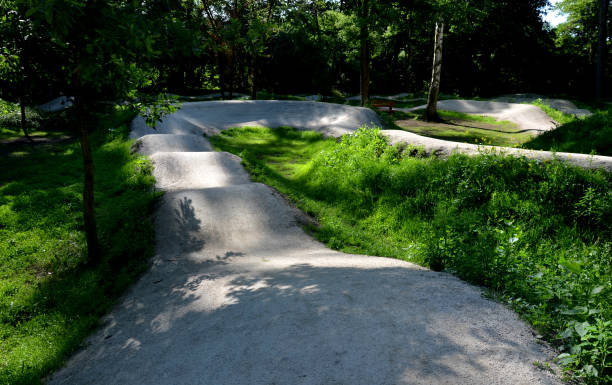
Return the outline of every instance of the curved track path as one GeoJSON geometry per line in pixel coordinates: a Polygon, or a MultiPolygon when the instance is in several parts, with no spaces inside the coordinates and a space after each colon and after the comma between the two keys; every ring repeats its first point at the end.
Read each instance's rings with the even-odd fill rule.
{"type": "MultiPolygon", "coordinates": [[[[543,110],[538,107],[533,105],[494,101],[458,100],[443,100],[438,102],[437,107],[442,110],[455,111],[463,113],[493,117],[494,118],[501,121],[509,121],[514,123],[524,132],[529,132],[537,134],[554,129],[557,125],[543,110]]],[[[407,109],[401,107],[397,110],[409,112],[427,108],[427,104],[407,109]]]]}
{"type": "MultiPolygon", "coordinates": [[[[301,230],[303,215],[267,186],[251,182],[236,155],[211,152],[209,143],[195,127],[222,129],[187,105],[183,113],[165,120],[158,134],[140,136],[138,150],[152,157],[158,186],[167,190],[156,213],[156,250],[152,266],[104,319],[104,325],[88,339],[87,346],[70,359],[66,366],[49,379],[50,384],[484,384],[560,384],[550,373],[535,368],[533,361],[549,362],[555,354],[534,338],[531,329],[506,307],[482,297],[482,291],[446,273],[436,273],[407,262],[386,258],[345,254],[328,249],[301,230]],[[188,119],[191,125],[177,123],[188,119]]],[[[353,128],[373,118],[367,110],[357,109],[348,122],[337,118],[346,112],[343,106],[324,106],[332,115],[316,117],[321,122],[336,120],[339,126],[324,126],[323,130],[338,130],[361,119],[353,128]]],[[[274,115],[275,121],[297,120],[296,115],[274,115]]],[[[226,117],[234,125],[239,116],[226,117]]],[[[138,121],[133,135],[139,135],[138,121]]]]}

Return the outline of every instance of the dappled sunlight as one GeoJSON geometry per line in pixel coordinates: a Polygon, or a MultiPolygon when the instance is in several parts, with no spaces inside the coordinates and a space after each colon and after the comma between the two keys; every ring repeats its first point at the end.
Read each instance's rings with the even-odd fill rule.
{"type": "Polygon", "coordinates": [[[136,351],[140,350],[141,345],[140,341],[137,340],[132,338],[128,338],[125,343],[122,347],[121,349],[123,350],[126,349],[134,351],[136,351]]]}
{"type": "MultiPolygon", "coordinates": [[[[225,265],[223,256],[212,257],[212,263],[183,261],[180,269],[186,274],[176,274],[155,285],[147,277],[137,284],[140,305],[121,306],[114,314],[114,323],[94,338],[98,347],[98,362],[81,362],[80,370],[109,374],[111,366],[115,374],[105,378],[118,383],[124,381],[129,367],[148,368],[140,373],[142,382],[159,382],[170,363],[180,357],[184,370],[174,371],[173,382],[187,383],[196,378],[207,378],[210,383],[228,383],[245,377],[256,383],[291,382],[292,375],[305,375],[315,384],[331,380],[347,383],[371,382],[416,384],[463,378],[476,371],[482,373],[483,383],[497,376],[489,362],[491,354],[509,368],[507,382],[513,384],[512,368],[527,357],[542,357],[543,349],[531,342],[512,343],[502,337],[516,338],[515,334],[528,331],[513,314],[499,305],[482,299],[479,291],[448,275],[402,267],[342,267],[342,260],[335,261],[336,267],[316,266],[320,263],[278,264],[280,252],[267,257],[278,262],[274,266],[253,271],[243,269],[261,257],[239,256],[225,265]],[[493,329],[485,327],[496,311],[507,319],[493,329]],[[118,356],[116,352],[130,349],[131,355],[118,356]],[[143,321],[150,328],[142,328],[143,321]]],[[[342,255],[328,251],[328,258],[342,255]]]]}
{"type": "Polygon", "coordinates": [[[182,190],[166,193],[163,198],[165,203],[159,208],[158,253],[173,255],[180,253],[197,253],[205,244],[211,249],[233,249],[254,251],[260,249],[269,249],[281,246],[287,246],[301,242],[310,242],[308,238],[296,224],[295,212],[288,207],[283,207],[282,202],[269,187],[258,184],[247,184],[198,190],[182,190]],[[170,211],[176,222],[164,220],[170,211]]]}
{"type": "Polygon", "coordinates": [[[219,187],[250,183],[249,176],[240,164],[240,158],[232,154],[213,152],[188,152],[184,153],[166,152],[158,152],[151,156],[155,169],[153,173],[156,178],[156,187],[168,190],[172,190],[219,187]]]}

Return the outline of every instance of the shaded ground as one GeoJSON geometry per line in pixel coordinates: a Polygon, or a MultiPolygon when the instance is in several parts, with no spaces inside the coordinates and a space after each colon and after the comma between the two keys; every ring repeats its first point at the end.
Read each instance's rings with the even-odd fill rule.
{"type": "Polygon", "coordinates": [[[28,141],[25,137],[21,137],[8,139],[0,139],[0,155],[5,156],[12,154],[27,153],[31,152],[33,148],[39,148],[44,147],[53,150],[53,146],[75,140],[75,138],[67,135],[53,136],[45,136],[31,135],[32,141],[28,141]]]}
{"type": "Polygon", "coordinates": [[[399,260],[333,252],[304,233],[299,225],[304,217],[268,186],[250,182],[237,157],[228,153],[212,153],[201,135],[233,125],[269,124],[314,127],[326,133],[340,133],[370,122],[373,111],[336,105],[251,102],[243,104],[231,103],[194,104],[165,119],[157,134],[149,135],[138,120],[131,135],[141,140],[140,148],[152,155],[158,185],[167,189],[156,215],[157,245],[152,267],[104,320],[105,324],[67,364],[49,380],[49,384],[271,384],[432,384],[455,383],[478,384],[557,384],[559,380],[533,366],[534,361],[548,362],[555,354],[535,339],[530,328],[506,307],[484,298],[480,290],[446,273],[436,273],[399,260]]]}
{"type": "MultiPolygon", "coordinates": [[[[539,108],[533,105],[502,102],[481,101],[471,100],[443,100],[438,102],[438,109],[442,110],[455,111],[468,114],[480,115],[492,117],[501,121],[509,121],[514,123],[524,132],[540,133],[554,129],[557,125],[546,113],[539,108]]],[[[408,112],[424,109],[427,105],[423,105],[404,110],[408,112]]]]}
{"type": "Polygon", "coordinates": [[[429,137],[440,139],[470,143],[500,145],[513,147],[521,144],[529,140],[534,135],[529,132],[524,132],[513,123],[509,122],[495,122],[479,121],[475,119],[468,119],[452,118],[448,119],[444,117],[442,122],[428,122],[418,119],[404,119],[400,118],[394,122],[399,127],[411,132],[429,137]]]}

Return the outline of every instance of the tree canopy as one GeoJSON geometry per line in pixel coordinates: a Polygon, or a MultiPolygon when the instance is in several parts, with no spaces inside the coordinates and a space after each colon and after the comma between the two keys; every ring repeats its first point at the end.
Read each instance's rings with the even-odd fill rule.
{"type": "MultiPolygon", "coordinates": [[[[158,92],[187,93],[218,89],[229,96],[234,90],[251,94],[261,90],[277,93],[358,93],[360,86],[361,61],[369,62],[371,91],[376,93],[415,92],[426,90],[430,77],[435,21],[442,16],[446,23],[444,55],[447,64],[442,75],[442,92],[484,96],[512,92],[563,93],[584,96],[593,95],[599,24],[599,0],[563,0],[555,6],[568,15],[567,21],[554,28],[543,21],[542,14],[549,4],[547,0],[464,0],[460,1],[438,0],[332,0],[214,0],[190,1],[168,0],[121,1],[13,0],[2,4],[2,98],[14,98],[15,75],[29,72],[38,74],[28,79],[35,84],[32,98],[38,101],[76,86],[75,79],[95,79],[99,95],[111,99],[126,88],[158,92]],[[362,43],[367,45],[367,60],[360,51],[362,43]],[[75,68],[84,68],[89,62],[96,64],[84,72],[75,68]]],[[[603,83],[610,83],[609,70],[604,70],[603,83]]],[[[607,38],[605,51],[610,50],[607,38]]],[[[603,69],[609,60],[606,54],[603,69]]]]}

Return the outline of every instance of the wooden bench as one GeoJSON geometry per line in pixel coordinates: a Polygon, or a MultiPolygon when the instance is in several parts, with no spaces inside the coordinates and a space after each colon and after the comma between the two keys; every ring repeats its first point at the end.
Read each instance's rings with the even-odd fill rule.
{"type": "Polygon", "coordinates": [[[388,109],[388,112],[392,114],[394,113],[393,109],[394,105],[394,101],[388,100],[372,100],[371,103],[372,106],[380,110],[388,109]]]}

